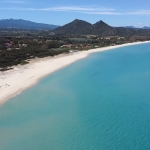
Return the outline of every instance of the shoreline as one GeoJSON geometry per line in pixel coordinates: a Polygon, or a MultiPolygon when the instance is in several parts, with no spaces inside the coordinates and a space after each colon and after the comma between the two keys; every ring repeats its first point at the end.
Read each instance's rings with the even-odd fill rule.
{"type": "Polygon", "coordinates": [[[102,51],[111,50],[122,47],[133,45],[148,43],[150,43],[150,41],[146,41],[144,42],[139,42],[122,44],[122,45],[111,46],[93,49],[88,50],[84,51],[80,51],[72,54],[61,54],[52,58],[53,57],[38,58],[32,59],[30,63],[23,66],[19,65],[14,67],[14,69],[3,72],[0,72],[0,106],[11,98],[19,94],[24,90],[34,85],[42,78],[54,72],[71,64],[78,60],[82,59],[88,56],[89,54],[102,51]]]}

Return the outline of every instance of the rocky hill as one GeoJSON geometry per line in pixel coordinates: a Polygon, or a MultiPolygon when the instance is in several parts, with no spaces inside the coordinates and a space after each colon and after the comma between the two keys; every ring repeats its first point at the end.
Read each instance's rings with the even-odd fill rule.
{"type": "Polygon", "coordinates": [[[75,20],[63,26],[59,27],[54,30],[57,34],[91,34],[92,26],[93,25],[85,21],[76,19],[75,20]]]}
{"type": "Polygon", "coordinates": [[[76,20],[73,21],[63,26],[57,28],[53,31],[57,34],[70,35],[92,35],[109,36],[129,36],[140,35],[138,36],[146,35],[150,35],[150,29],[133,28],[127,27],[113,27],[107,24],[101,20],[93,25],[85,21],[76,19],[76,20]]]}

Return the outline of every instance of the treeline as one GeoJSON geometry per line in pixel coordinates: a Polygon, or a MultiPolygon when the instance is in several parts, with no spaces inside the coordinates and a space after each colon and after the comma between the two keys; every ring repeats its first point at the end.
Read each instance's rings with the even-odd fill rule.
{"type": "MultiPolygon", "coordinates": [[[[26,48],[24,47],[20,49],[14,49],[10,51],[1,51],[0,54],[0,67],[2,68],[6,67],[20,64],[25,63],[25,59],[26,60],[37,57],[41,58],[44,57],[57,55],[65,52],[68,52],[68,50],[64,49],[59,50],[55,49],[57,50],[47,49],[43,49],[40,47],[36,46],[32,46],[30,47],[26,47],[26,48]]],[[[51,48],[51,45],[50,46],[51,48]]]]}
{"type": "Polygon", "coordinates": [[[86,38],[68,38],[68,41],[66,41],[70,44],[88,44],[86,43],[90,44],[94,44],[99,43],[99,41],[95,39],[89,38],[90,39],[86,38]]]}
{"type": "Polygon", "coordinates": [[[0,68],[10,67],[10,66],[27,63],[26,59],[27,60],[37,57],[41,57],[52,56],[60,54],[69,51],[69,49],[84,50],[93,48],[97,47],[101,47],[120,44],[139,41],[143,41],[150,40],[150,36],[128,36],[124,37],[112,36],[105,37],[94,35],[76,35],[78,36],[70,35],[49,35],[52,33],[49,31],[10,31],[6,32],[2,31],[0,35],[0,68]]]}

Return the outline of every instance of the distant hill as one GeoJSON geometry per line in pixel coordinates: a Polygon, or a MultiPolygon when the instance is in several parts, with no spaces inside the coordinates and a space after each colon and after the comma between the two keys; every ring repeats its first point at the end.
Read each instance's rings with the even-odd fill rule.
{"type": "Polygon", "coordinates": [[[111,35],[115,33],[115,28],[112,27],[108,25],[102,21],[100,21],[94,24],[93,25],[85,21],[76,19],[75,20],[63,26],[57,28],[53,31],[57,34],[65,34],[69,35],[70,34],[74,34],[79,35],[84,34],[89,35],[87,34],[92,34],[107,35],[111,35]]]}
{"type": "Polygon", "coordinates": [[[136,28],[132,26],[120,27],[113,27],[107,24],[101,20],[97,22],[94,24],[89,23],[83,20],[76,19],[73,21],[63,26],[45,24],[41,23],[37,23],[25,20],[19,19],[4,19],[0,20],[0,29],[5,29],[3,28],[12,29],[26,29],[44,30],[53,30],[56,34],[71,35],[90,35],[109,36],[129,36],[140,35],[138,36],[145,35],[150,35],[150,27],[144,26],[146,27],[140,28],[136,28]]]}
{"type": "MultiPolygon", "coordinates": [[[[147,26],[145,26],[143,27],[138,29],[150,29],[150,27],[147,26]]],[[[131,26],[125,26],[125,28],[134,28],[135,29],[137,27],[131,26]]]]}
{"type": "Polygon", "coordinates": [[[150,29],[150,27],[144,26],[143,29],[150,29]]]}
{"type": "Polygon", "coordinates": [[[116,33],[116,29],[115,28],[110,26],[101,20],[100,21],[95,23],[95,24],[92,25],[92,29],[91,33],[92,33],[104,36],[108,35],[112,35],[116,33]]]}
{"type": "Polygon", "coordinates": [[[150,37],[150,29],[146,29],[136,28],[130,28],[116,27],[117,33],[116,31],[116,35],[121,36],[145,36],[149,35],[150,37]]]}
{"type": "Polygon", "coordinates": [[[0,21],[0,28],[10,28],[25,29],[33,29],[40,30],[51,29],[51,30],[56,28],[60,26],[54,25],[45,24],[41,23],[37,23],[25,20],[19,19],[3,19],[1,20],[0,21]]]}
{"type": "Polygon", "coordinates": [[[135,28],[137,27],[131,26],[125,26],[125,28],[135,28]]]}
{"type": "Polygon", "coordinates": [[[76,19],[75,20],[63,26],[59,27],[54,30],[57,34],[91,34],[92,24],[89,23],[85,21],[76,19]]]}
{"type": "Polygon", "coordinates": [[[134,28],[133,26],[125,27],[114,27],[110,26],[101,20],[93,25],[85,21],[76,19],[75,20],[63,26],[57,28],[53,30],[56,34],[75,35],[91,35],[108,36],[125,36],[142,35],[150,35],[150,29],[147,28],[147,29],[134,28]]]}

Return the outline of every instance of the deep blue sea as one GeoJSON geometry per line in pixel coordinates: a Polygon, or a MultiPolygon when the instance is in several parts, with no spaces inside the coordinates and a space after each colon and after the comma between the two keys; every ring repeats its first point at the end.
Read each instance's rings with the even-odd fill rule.
{"type": "Polygon", "coordinates": [[[90,54],[89,56],[70,65],[46,77],[33,87],[29,88],[0,106],[0,150],[149,150],[150,148],[150,43],[146,44],[143,44],[118,48],[113,50],[90,54]]]}

